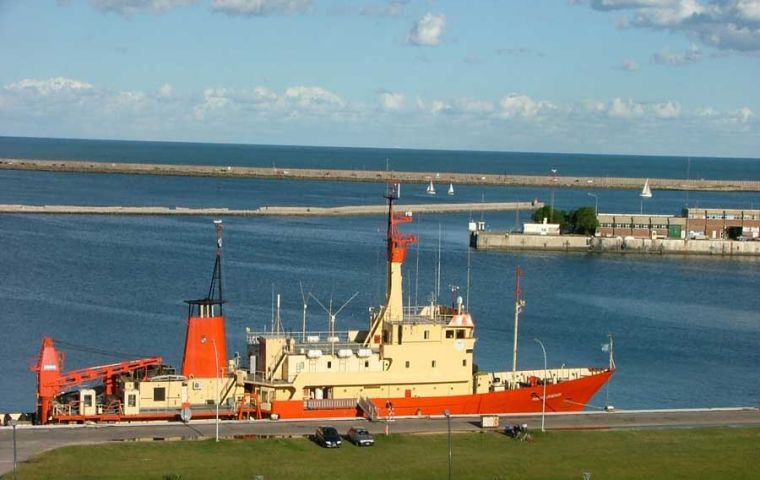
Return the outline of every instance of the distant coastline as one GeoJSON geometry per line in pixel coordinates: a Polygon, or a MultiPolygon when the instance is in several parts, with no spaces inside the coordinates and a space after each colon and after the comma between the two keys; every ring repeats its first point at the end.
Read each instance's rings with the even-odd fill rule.
{"type": "MultiPolygon", "coordinates": [[[[646,178],[544,175],[516,175],[480,173],[424,172],[333,169],[314,169],[281,167],[275,168],[230,166],[184,165],[153,163],[128,163],[0,158],[0,170],[15,170],[108,174],[221,177],[271,179],[362,182],[378,182],[427,183],[431,181],[443,184],[494,186],[615,189],[640,189],[646,178]]],[[[652,189],[663,190],[737,192],[760,192],[760,181],[734,180],[649,178],[649,184],[652,189]]]]}

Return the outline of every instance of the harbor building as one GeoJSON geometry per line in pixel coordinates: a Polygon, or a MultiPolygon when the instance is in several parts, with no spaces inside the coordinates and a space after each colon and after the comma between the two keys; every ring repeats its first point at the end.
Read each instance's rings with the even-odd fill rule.
{"type": "Polygon", "coordinates": [[[687,208],[682,211],[682,216],[670,215],[640,214],[614,214],[600,213],[597,217],[599,224],[595,237],[626,237],[660,239],[717,239],[750,240],[760,238],[760,209],[727,209],[687,208]]]}

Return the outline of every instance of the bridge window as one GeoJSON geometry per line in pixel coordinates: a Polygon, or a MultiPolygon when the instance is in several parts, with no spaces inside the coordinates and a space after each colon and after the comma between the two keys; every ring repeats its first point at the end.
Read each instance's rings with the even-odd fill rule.
{"type": "Polygon", "coordinates": [[[408,368],[410,368],[410,361],[406,361],[405,363],[405,367],[408,368]]]}
{"type": "Polygon", "coordinates": [[[457,330],[456,333],[456,338],[461,339],[465,338],[465,331],[463,330],[457,330]]]}
{"type": "Polygon", "coordinates": [[[454,331],[452,330],[446,330],[445,335],[446,338],[449,339],[450,339],[454,338],[454,331]]]}
{"type": "Polygon", "coordinates": [[[432,365],[431,363],[432,368],[435,368],[436,366],[436,360],[432,360],[432,365]]]}
{"type": "Polygon", "coordinates": [[[429,331],[427,330],[425,330],[423,334],[423,338],[426,340],[429,339],[429,331]]]}
{"type": "Polygon", "coordinates": [[[166,391],[165,387],[155,387],[153,391],[153,400],[156,401],[165,401],[166,399],[166,391]]]}
{"type": "Polygon", "coordinates": [[[467,359],[463,359],[462,362],[462,366],[465,367],[467,366],[467,359]]]}
{"type": "Polygon", "coordinates": [[[330,369],[332,365],[332,363],[333,362],[329,361],[327,363],[327,368],[330,369]]]}
{"type": "Polygon", "coordinates": [[[364,364],[365,368],[369,368],[369,361],[365,361],[364,364]]]}

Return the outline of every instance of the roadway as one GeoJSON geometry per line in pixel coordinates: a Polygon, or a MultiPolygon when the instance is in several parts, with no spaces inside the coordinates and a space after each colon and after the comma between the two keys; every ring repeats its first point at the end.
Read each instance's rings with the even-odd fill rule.
{"type": "MultiPolygon", "coordinates": [[[[16,434],[18,462],[22,462],[42,452],[65,446],[125,441],[161,441],[215,438],[215,421],[191,421],[187,424],[170,422],[129,424],[31,426],[21,425],[17,427],[16,434]]],[[[546,430],[607,430],[661,428],[734,427],[749,427],[760,428],[760,410],[756,408],[729,408],[723,409],[665,410],[598,412],[546,414],[546,430]]],[[[299,420],[228,421],[220,422],[220,438],[304,437],[313,434],[318,424],[333,424],[344,434],[351,425],[361,424],[375,435],[383,434],[387,425],[390,432],[408,434],[447,433],[447,423],[445,417],[409,417],[395,419],[391,422],[369,422],[363,419],[299,420]]],[[[13,469],[13,432],[11,427],[0,427],[0,475],[13,469]]],[[[451,418],[452,432],[481,432],[480,418],[476,416],[455,416],[451,418]]],[[[501,427],[507,424],[527,424],[531,430],[540,429],[541,414],[500,416],[501,427]]]]}

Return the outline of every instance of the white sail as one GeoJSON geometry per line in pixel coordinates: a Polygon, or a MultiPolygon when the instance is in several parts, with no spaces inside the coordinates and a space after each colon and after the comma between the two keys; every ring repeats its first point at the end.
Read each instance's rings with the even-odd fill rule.
{"type": "Polygon", "coordinates": [[[448,191],[448,195],[453,195],[455,194],[453,185],[451,182],[448,191]]]}
{"type": "Polygon", "coordinates": [[[433,184],[432,180],[431,180],[425,192],[431,195],[435,195],[436,193],[435,188],[433,184]]]}
{"type": "Polygon", "coordinates": [[[652,193],[650,188],[648,184],[648,179],[647,179],[643,188],[640,194],[640,197],[645,198],[650,198],[652,197],[652,193]]]}

